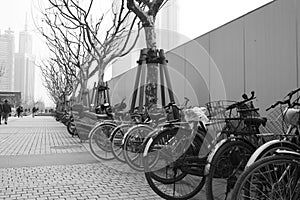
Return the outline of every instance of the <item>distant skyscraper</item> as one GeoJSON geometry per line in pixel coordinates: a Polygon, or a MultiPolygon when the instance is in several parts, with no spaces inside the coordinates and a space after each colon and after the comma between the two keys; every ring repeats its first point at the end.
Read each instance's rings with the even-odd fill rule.
{"type": "Polygon", "coordinates": [[[0,91],[11,91],[15,88],[13,88],[14,78],[14,61],[15,41],[13,31],[9,30],[6,30],[4,34],[0,34],[0,68],[4,68],[4,72],[3,76],[0,77],[0,91]]]}
{"type": "Polygon", "coordinates": [[[178,10],[179,12],[178,0],[170,0],[165,4],[159,12],[156,21],[156,25],[157,29],[159,29],[157,33],[158,43],[158,48],[161,48],[167,51],[179,45],[178,34],[178,10]]]}
{"type": "Polygon", "coordinates": [[[32,35],[30,35],[27,29],[27,16],[26,14],[25,30],[21,32],[20,31],[19,40],[19,53],[28,54],[32,54],[32,35]]]}
{"type": "Polygon", "coordinates": [[[27,19],[25,25],[25,30],[21,32],[20,31],[19,40],[19,52],[15,54],[15,80],[14,84],[15,88],[15,91],[20,91],[21,93],[23,103],[32,103],[32,101],[34,101],[35,70],[35,58],[32,54],[32,37],[28,31],[27,28],[27,19]]]}

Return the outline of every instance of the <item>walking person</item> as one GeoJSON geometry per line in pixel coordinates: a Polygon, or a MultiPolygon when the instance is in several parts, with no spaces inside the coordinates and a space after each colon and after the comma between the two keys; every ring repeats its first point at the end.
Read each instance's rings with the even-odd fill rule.
{"type": "Polygon", "coordinates": [[[16,110],[18,118],[20,117],[21,111],[21,106],[18,106],[18,108],[16,110]]]}
{"type": "Polygon", "coordinates": [[[23,111],[23,106],[20,106],[20,116],[23,117],[23,113],[24,109],[23,111]]]}
{"type": "Polygon", "coordinates": [[[34,118],[36,110],[36,109],[35,105],[32,109],[32,117],[34,118]]]}
{"type": "Polygon", "coordinates": [[[8,103],[8,100],[5,100],[3,106],[2,105],[3,109],[3,113],[4,123],[7,124],[9,113],[11,113],[11,107],[8,103]]]}
{"type": "Polygon", "coordinates": [[[0,103],[0,126],[1,124],[3,112],[3,106],[1,102],[0,103]]]}

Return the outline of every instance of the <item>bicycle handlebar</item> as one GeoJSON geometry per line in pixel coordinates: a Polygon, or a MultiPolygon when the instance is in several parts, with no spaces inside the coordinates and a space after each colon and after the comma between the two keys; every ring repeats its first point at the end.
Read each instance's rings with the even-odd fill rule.
{"type": "Polygon", "coordinates": [[[251,92],[251,97],[246,99],[239,102],[237,102],[228,106],[226,109],[226,110],[230,110],[236,108],[238,106],[243,104],[256,98],[255,95],[254,91],[251,92]]]}
{"type": "Polygon", "coordinates": [[[299,107],[300,105],[300,104],[296,102],[291,103],[291,99],[294,94],[300,91],[300,88],[296,88],[298,89],[295,89],[288,93],[284,98],[288,97],[288,99],[284,101],[278,101],[276,102],[265,110],[267,111],[273,108],[274,108],[278,105],[280,104],[281,105],[288,104],[289,106],[289,107],[298,105],[299,107]]]}
{"type": "Polygon", "coordinates": [[[287,101],[278,101],[274,104],[267,108],[266,111],[270,110],[270,109],[274,108],[278,105],[281,104],[279,105],[289,104],[290,102],[290,100],[285,100],[287,101]]]}
{"type": "Polygon", "coordinates": [[[285,97],[289,97],[290,98],[296,93],[299,91],[300,91],[300,88],[299,88],[292,90],[292,91],[285,96],[285,97]]]}

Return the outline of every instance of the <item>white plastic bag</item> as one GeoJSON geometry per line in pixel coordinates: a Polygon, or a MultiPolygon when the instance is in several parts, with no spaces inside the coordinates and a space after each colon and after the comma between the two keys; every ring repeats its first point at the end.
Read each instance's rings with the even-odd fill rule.
{"type": "Polygon", "coordinates": [[[205,107],[194,107],[190,109],[187,109],[184,111],[185,119],[187,122],[194,121],[200,121],[204,123],[204,124],[208,123],[209,119],[207,118],[206,114],[205,114],[207,110],[206,109],[205,107]]]}

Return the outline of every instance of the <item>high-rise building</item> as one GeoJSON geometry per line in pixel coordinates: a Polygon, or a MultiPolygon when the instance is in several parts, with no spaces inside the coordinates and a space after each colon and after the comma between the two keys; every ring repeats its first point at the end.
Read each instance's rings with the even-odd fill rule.
{"type": "Polygon", "coordinates": [[[0,91],[10,91],[14,90],[14,59],[15,43],[14,32],[9,29],[4,32],[2,35],[0,31],[0,68],[5,71],[4,72],[0,78],[0,91]]]}
{"type": "Polygon", "coordinates": [[[35,72],[34,68],[35,64],[35,57],[32,53],[32,36],[27,29],[27,21],[25,24],[25,30],[21,32],[20,31],[19,40],[19,52],[15,54],[15,81],[14,83],[15,91],[20,91],[22,96],[22,99],[23,103],[32,103],[34,100],[34,88],[35,72]]]}
{"type": "Polygon", "coordinates": [[[178,0],[170,0],[172,1],[167,1],[166,3],[159,12],[156,21],[157,32],[158,48],[165,49],[163,50],[167,51],[179,45],[180,39],[178,33],[178,11],[179,9],[178,0]]]}
{"type": "Polygon", "coordinates": [[[19,40],[19,53],[28,54],[32,54],[32,35],[29,34],[27,27],[27,18],[26,16],[25,30],[21,32],[20,31],[19,40]]]}

